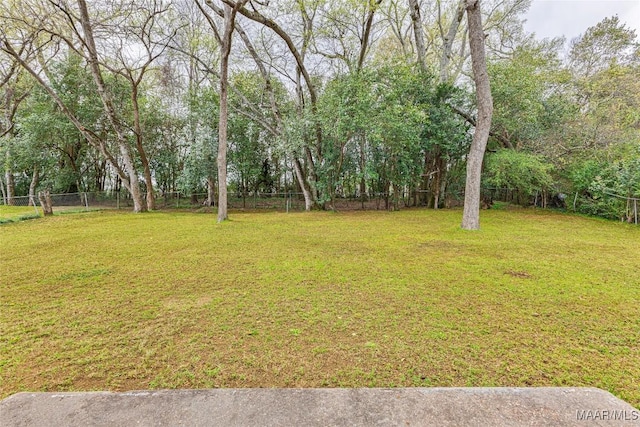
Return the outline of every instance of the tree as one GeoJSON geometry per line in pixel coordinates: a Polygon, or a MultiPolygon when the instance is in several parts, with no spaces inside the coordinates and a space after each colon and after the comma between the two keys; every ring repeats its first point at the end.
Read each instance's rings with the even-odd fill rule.
{"type": "Polygon", "coordinates": [[[539,193],[543,195],[542,203],[544,207],[546,198],[544,196],[551,188],[553,184],[553,179],[551,174],[552,166],[548,161],[540,156],[524,152],[520,152],[510,149],[503,149],[489,155],[486,162],[486,167],[484,179],[486,184],[492,188],[515,190],[519,196],[528,199],[539,193]]]}
{"type": "MultiPolygon", "coordinates": [[[[95,164],[103,161],[95,159],[95,150],[91,148],[76,127],[64,116],[48,94],[42,88],[31,81],[32,89],[16,117],[16,126],[19,131],[16,136],[16,144],[21,162],[21,169],[25,175],[32,177],[29,194],[34,200],[39,182],[54,193],[102,190],[99,183],[104,181],[105,168],[95,164]]],[[[49,73],[57,77],[51,83],[71,112],[83,122],[94,127],[102,120],[102,106],[91,76],[84,68],[80,57],[71,54],[48,65],[49,73]]]]}
{"type": "Polygon", "coordinates": [[[579,75],[587,77],[610,66],[614,62],[620,65],[625,65],[638,61],[640,50],[640,45],[636,40],[636,33],[621,23],[618,16],[606,18],[594,26],[589,28],[584,34],[572,41],[569,56],[571,66],[579,75]]]}
{"type": "Polygon", "coordinates": [[[2,37],[3,50],[12,57],[41,84],[91,145],[96,147],[104,158],[116,172],[133,199],[135,213],[154,208],[153,184],[147,156],[144,147],[139,105],[141,83],[150,65],[162,52],[170,36],[159,42],[152,38],[160,16],[168,10],[157,0],[149,0],[142,2],[121,2],[114,8],[104,4],[95,4],[91,15],[85,0],[78,0],[75,5],[67,1],[40,3],[24,0],[15,7],[6,10],[7,20],[16,27],[2,37]],[[60,53],[67,54],[71,52],[82,57],[90,70],[102,103],[106,120],[116,138],[117,152],[112,152],[101,132],[91,128],[76,118],[50,83],[57,78],[47,73],[47,62],[60,53]],[[143,167],[147,193],[147,206],[143,204],[137,169],[137,163],[131,145],[132,134],[140,162],[143,167]],[[119,93],[113,92],[118,75],[123,76],[130,84],[129,103],[123,103],[119,93]],[[121,35],[117,39],[111,37],[114,32],[121,35]],[[139,57],[139,52],[145,52],[145,56],[139,57]]]}
{"type": "MultiPolygon", "coordinates": [[[[159,21],[167,11],[167,7],[161,2],[155,0],[148,2],[135,2],[135,16],[132,23],[123,25],[121,29],[122,37],[141,51],[140,57],[129,58],[124,52],[124,48],[115,52],[118,62],[118,66],[108,66],[104,60],[102,65],[109,68],[113,73],[123,76],[130,85],[130,100],[132,112],[132,127],[135,140],[135,144],[143,170],[146,186],[146,201],[148,210],[155,210],[155,203],[154,186],[148,158],[143,143],[144,137],[140,106],[141,86],[145,77],[151,66],[164,52],[168,44],[175,35],[175,29],[160,40],[155,40],[157,27],[168,23],[159,21]],[[135,25],[138,20],[143,24],[135,25]]],[[[122,48],[124,43],[120,43],[122,48]]]]}
{"type": "Polygon", "coordinates": [[[97,148],[114,169],[132,196],[135,212],[146,210],[141,200],[137,174],[125,133],[117,117],[115,108],[98,64],[96,47],[86,5],[83,0],[78,0],[80,18],[76,19],[77,13],[70,13],[68,5],[56,2],[54,9],[46,12],[47,21],[27,22],[22,10],[10,10],[21,16],[8,18],[7,22],[14,22],[19,26],[12,32],[19,35],[11,39],[7,31],[0,39],[2,45],[0,49],[11,57],[40,84],[56,103],[64,115],[71,121],[87,140],[91,144],[97,148]],[[43,56],[49,52],[49,41],[44,41],[42,45],[32,44],[33,40],[39,32],[48,33],[55,42],[55,53],[65,45],[71,50],[83,55],[89,64],[108,119],[116,132],[119,151],[125,166],[123,170],[107,145],[107,141],[80,121],[67,106],[51,84],[51,76],[46,75],[46,60],[43,56]],[[69,36],[73,32],[81,42],[79,47],[69,36]],[[60,30],[65,22],[72,27],[68,31],[60,30]],[[16,47],[13,43],[20,43],[20,47],[16,47]],[[81,26],[83,35],[76,25],[81,26]]]}
{"type": "Polygon", "coordinates": [[[638,197],[638,178],[637,169],[640,141],[640,82],[637,77],[640,70],[640,47],[635,32],[626,27],[616,16],[603,20],[572,42],[568,65],[572,76],[571,85],[567,91],[572,102],[573,109],[567,120],[559,125],[557,131],[563,138],[551,146],[560,153],[562,178],[567,181],[566,190],[574,194],[573,208],[581,212],[613,218],[631,219],[627,197],[638,197]]]}
{"type": "MultiPolygon", "coordinates": [[[[248,0],[240,0],[236,2],[226,2],[222,4],[223,28],[222,34],[218,29],[212,18],[208,20],[219,42],[220,48],[220,83],[219,98],[218,147],[217,163],[218,169],[218,215],[217,219],[219,223],[228,219],[228,209],[227,190],[228,186],[227,177],[227,155],[228,143],[227,139],[228,129],[228,96],[229,74],[229,58],[231,50],[232,38],[234,32],[236,16],[239,10],[246,4],[248,0]]],[[[207,5],[215,11],[216,8],[211,0],[207,0],[207,5]]]]}
{"type": "Polygon", "coordinates": [[[490,130],[493,106],[489,78],[486,64],[484,44],[484,34],[482,26],[482,17],[480,7],[480,0],[466,0],[469,34],[469,42],[473,68],[473,74],[476,87],[476,101],[478,113],[477,123],[467,160],[467,175],[465,189],[465,195],[462,225],[462,229],[475,230],[480,228],[479,217],[481,176],[483,159],[490,130]]]}
{"type": "MultiPolygon", "coordinates": [[[[293,37],[274,20],[262,13],[254,6],[251,11],[242,5],[237,9],[238,13],[251,20],[258,23],[274,32],[285,45],[289,53],[294,57],[296,66],[294,76],[288,75],[295,84],[298,103],[297,114],[298,122],[304,116],[310,117],[313,124],[313,143],[306,141],[302,146],[303,153],[294,152],[292,153],[296,176],[305,197],[305,206],[310,210],[312,203],[319,205],[317,164],[322,164],[322,130],[317,117],[317,102],[318,98],[317,83],[311,76],[305,64],[305,59],[311,42],[313,22],[304,2],[300,1],[296,6],[303,23],[303,29],[301,39],[301,46],[296,46],[293,37]],[[304,158],[308,173],[304,174],[299,156],[304,158]],[[305,111],[307,107],[307,93],[311,112],[308,116],[305,111]],[[304,79],[306,94],[303,89],[302,80],[304,79]]],[[[231,0],[222,0],[230,6],[236,5],[231,0]]],[[[253,55],[257,63],[261,61],[253,55]]]]}
{"type": "MultiPolygon", "coordinates": [[[[142,203],[137,173],[129,145],[127,141],[126,131],[118,117],[115,106],[113,103],[113,95],[109,90],[105,82],[100,65],[96,43],[94,37],[94,31],[85,0],[78,0],[78,7],[80,11],[80,22],[84,35],[83,43],[86,49],[86,59],[88,63],[99,93],[103,103],[106,115],[113,129],[117,136],[118,144],[128,177],[128,188],[131,194],[134,205],[134,212],[140,212],[148,210],[142,203]]],[[[70,24],[75,28],[73,20],[70,13],[64,7],[63,11],[70,20],[70,24]]]]}
{"type": "Polygon", "coordinates": [[[25,83],[25,75],[21,70],[17,61],[12,58],[9,58],[0,64],[0,147],[3,152],[3,166],[6,188],[0,184],[6,205],[14,205],[15,187],[13,150],[14,142],[17,132],[15,124],[16,115],[21,104],[29,94],[29,90],[25,83]]]}
{"type": "Polygon", "coordinates": [[[553,119],[550,115],[558,115],[559,111],[554,103],[571,101],[566,97],[561,100],[566,89],[567,74],[562,68],[558,54],[563,38],[549,41],[538,42],[534,40],[528,41],[519,46],[509,57],[492,61],[488,65],[488,70],[491,80],[491,91],[495,106],[492,118],[491,135],[500,147],[520,149],[526,147],[530,148],[543,138],[553,119]]]}

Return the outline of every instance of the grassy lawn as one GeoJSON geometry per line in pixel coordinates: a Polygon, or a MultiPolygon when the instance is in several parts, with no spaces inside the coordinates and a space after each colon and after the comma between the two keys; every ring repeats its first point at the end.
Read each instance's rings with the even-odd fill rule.
{"type": "Polygon", "coordinates": [[[19,391],[240,387],[530,386],[593,386],[606,389],[640,408],[640,227],[542,211],[483,211],[481,232],[460,231],[461,211],[408,210],[399,212],[299,213],[232,213],[232,221],[218,225],[213,214],[179,212],[136,215],[122,212],[94,212],[0,225],[0,398],[19,391]]]}
{"type": "Polygon", "coordinates": [[[14,206],[0,205],[0,224],[27,219],[31,219],[35,218],[40,217],[42,212],[40,208],[38,208],[38,212],[36,215],[36,209],[32,206],[14,206]]]}

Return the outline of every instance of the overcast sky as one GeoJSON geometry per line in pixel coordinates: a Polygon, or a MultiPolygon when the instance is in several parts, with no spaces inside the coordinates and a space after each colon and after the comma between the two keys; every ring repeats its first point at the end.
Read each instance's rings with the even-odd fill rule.
{"type": "Polygon", "coordinates": [[[533,0],[531,7],[526,18],[525,29],[529,32],[535,32],[538,38],[555,37],[564,35],[568,41],[584,33],[587,28],[596,24],[606,17],[617,15],[628,27],[636,30],[636,34],[640,37],[640,0],[533,0]]]}

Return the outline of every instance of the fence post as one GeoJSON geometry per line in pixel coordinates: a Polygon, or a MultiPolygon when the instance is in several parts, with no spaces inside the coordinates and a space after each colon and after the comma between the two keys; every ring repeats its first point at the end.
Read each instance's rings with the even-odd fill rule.
{"type": "Polygon", "coordinates": [[[638,199],[634,199],[634,208],[635,224],[638,225],[638,199]]]}

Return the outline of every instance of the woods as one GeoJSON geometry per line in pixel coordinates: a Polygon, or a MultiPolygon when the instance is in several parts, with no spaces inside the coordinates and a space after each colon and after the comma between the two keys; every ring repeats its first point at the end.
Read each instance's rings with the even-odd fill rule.
{"type": "Polygon", "coordinates": [[[522,28],[528,0],[438,1],[397,0],[245,1],[219,0],[157,0],[105,2],[17,0],[1,2],[0,14],[3,30],[0,40],[0,158],[2,199],[8,205],[18,196],[36,197],[37,192],[125,191],[136,212],[156,209],[156,198],[172,192],[207,194],[205,204],[218,206],[218,221],[226,219],[226,194],[299,192],[306,209],[334,209],[338,199],[384,199],[387,210],[408,206],[447,207],[465,205],[463,228],[478,228],[478,208],[501,197],[522,205],[555,206],[614,219],[632,220],[634,198],[640,197],[640,53],[637,35],[616,17],[606,18],[575,40],[537,39],[522,28]],[[479,43],[483,44],[487,73],[482,72],[479,43]]]}

